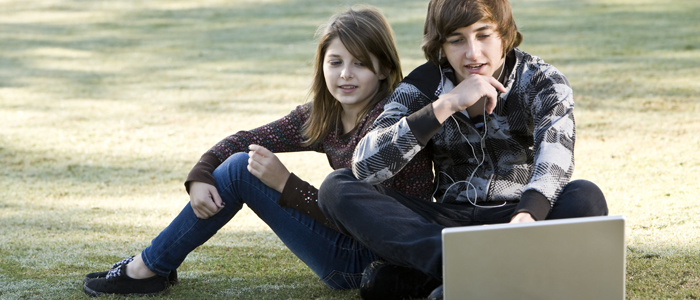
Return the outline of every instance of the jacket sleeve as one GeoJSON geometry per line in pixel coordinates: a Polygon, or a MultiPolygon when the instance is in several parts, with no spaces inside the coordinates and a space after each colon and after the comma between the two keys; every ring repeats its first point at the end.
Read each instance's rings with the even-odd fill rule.
{"type": "Polygon", "coordinates": [[[189,173],[185,185],[186,188],[189,193],[189,182],[196,181],[217,185],[212,175],[213,171],[222,163],[232,155],[239,152],[248,152],[248,146],[252,144],[258,144],[268,149],[274,153],[302,151],[322,151],[321,147],[315,148],[303,147],[301,145],[303,138],[301,134],[303,125],[308,117],[310,103],[304,105],[300,105],[286,116],[273,122],[248,131],[240,131],[223,139],[206,152],[202,156],[189,173]]]}
{"type": "Polygon", "coordinates": [[[423,148],[433,135],[441,126],[432,112],[431,100],[421,92],[414,85],[403,82],[396,89],[385,106],[384,111],[373,124],[372,129],[358,144],[353,155],[352,169],[355,176],[359,179],[374,184],[380,183],[394,176],[423,148]]]}
{"type": "Polygon", "coordinates": [[[318,190],[314,186],[291,173],[279,198],[278,203],[280,206],[292,208],[313,218],[324,225],[335,230],[338,230],[336,226],[329,220],[326,217],[320,209],[318,205],[318,190]]]}
{"type": "Polygon", "coordinates": [[[574,170],[574,159],[575,125],[573,112],[574,106],[573,93],[568,81],[556,68],[549,66],[540,70],[534,74],[531,81],[533,90],[537,91],[533,96],[530,107],[534,126],[533,134],[534,164],[530,181],[523,191],[520,202],[514,213],[528,212],[537,220],[545,219],[563,188],[570,180],[574,170]]]}

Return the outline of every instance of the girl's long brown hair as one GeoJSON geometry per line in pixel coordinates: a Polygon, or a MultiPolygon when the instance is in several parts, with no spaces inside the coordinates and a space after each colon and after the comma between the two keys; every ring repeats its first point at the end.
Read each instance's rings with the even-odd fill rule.
{"type": "Polygon", "coordinates": [[[385,18],[377,9],[370,6],[363,6],[352,8],[331,18],[328,25],[320,27],[317,33],[319,40],[315,61],[315,71],[312,86],[308,96],[312,101],[310,115],[303,128],[304,146],[310,146],[320,142],[332,131],[337,129],[342,111],[342,106],[330,93],[326,84],[323,71],[324,56],[330,44],[335,38],[339,38],[347,50],[357,59],[374,72],[380,72],[387,77],[380,81],[378,92],[357,117],[356,123],[360,121],[378,102],[390,95],[402,79],[402,73],[399,59],[393,36],[393,32],[385,18]],[[377,58],[380,66],[374,66],[370,57],[370,53],[377,58]]]}

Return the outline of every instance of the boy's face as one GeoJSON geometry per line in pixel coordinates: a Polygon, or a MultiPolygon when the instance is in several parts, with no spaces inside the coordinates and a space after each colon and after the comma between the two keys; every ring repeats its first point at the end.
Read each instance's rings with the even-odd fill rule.
{"type": "Polygon", "coordinates": [[[487,76],[499,77],[504,61],[501,38],[496,30],[496,24],[489,21],[483,20],[466,27],[459,28],[449,35],[442,47],[442,56],[446,58],[456,73],[457,84],[472,74],[477,74],[487,76]]]}

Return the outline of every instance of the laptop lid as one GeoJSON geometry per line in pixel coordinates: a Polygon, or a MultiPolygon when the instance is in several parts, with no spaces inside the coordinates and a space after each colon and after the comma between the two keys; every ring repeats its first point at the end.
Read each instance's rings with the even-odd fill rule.
{"type": "Polygon", "coordinates": [[[525,299],[540,300],[549,299],[588,300],[593,299],[602,300],[611,299],[620,300],[625,298],[625,263],[626,257],[625,220],[624,216],[604,216],[556,220],[550,220],[527,223],[445,228],[442,232],[443,248],[443,285],[445,299],[525,299]]]}

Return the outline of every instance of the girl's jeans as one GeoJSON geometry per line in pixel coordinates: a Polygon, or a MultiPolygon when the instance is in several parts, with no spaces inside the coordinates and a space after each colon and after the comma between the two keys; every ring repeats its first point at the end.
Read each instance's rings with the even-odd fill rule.
{"type": "Polygon", "coordinates": [[[221,228],[241,209],[244,203],[264,221],[290,250],[298,257],[328,286],[333,289],[350,289],[359,288],[362,272],[367,265],[378,259],[376,255],[348,236],[324,226],[312,218],[293,209],[276,204],[280,193],[267,186],[247,170],[248,153],[236,153],[219,166],[213,174],[217,184],[217,189],[225,205],[220,212],[208,219],[198,219],[188,203],[180,213],[152,242],[141,254],[144,262],[149,269],[160,276],[167,277],[171,271],[177,269],[189,253],[212,237],[221,228]]]}

